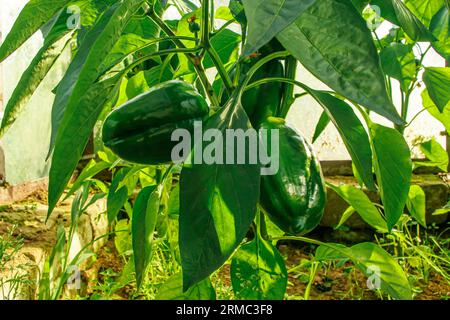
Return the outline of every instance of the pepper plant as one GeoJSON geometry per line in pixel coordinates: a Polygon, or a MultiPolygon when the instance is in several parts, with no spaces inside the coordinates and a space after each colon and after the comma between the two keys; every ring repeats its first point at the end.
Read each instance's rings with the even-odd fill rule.
{"type": "MultiPolygon", "coordinates": [[[[108,219],[112,227],[130,229],[134,266],[138,288],[143,281],[152,258],[152,243],[157,239],[169,242],[175,259],[180,263],[183,275],[170,280],[169,287],[177,286],[184,297],[198,289],[198,298],[214,298],[209,277],[231,258],[231,279],[236,297],[246,299],[283,299],[287,284],[287,270],[275,244],[282,239],[318,244],[317,259],[349,259],[370,278],[376,276],[384,293],[396,299],[411,299],[412,292],[406,276],[396,259],[375,243],[362,243],[352,247],[315,240],[304,236],[320,224],[326,200],[325,184],[319,163],[309,142],[284,121],[295,100],[302,95],[311,95],[324,110],[316,134],[331,122],[336,127],[352,159],[356,174],[363,188],[380,192],[383,207],[360,206],[364,193],[357,188],[331,186],[378,231],[389,232],[395,229],[407,203],[413,166],[409,148],[402,135],[408,119],[408,96],[418,82],[418,69],[412,66],[411,48],[419,42],[427,42],[445,58],[449,60],[449,0],[406,1],[322,0],[230,0],[229,5],[217,8],[212,0],[201,0],[199,6],[190,1],[140,0],[31,0],[24,8],[0,48],[0,61],[5,60],[40,28],[45,38],[44,44],[23,75],[6,108],[1,129],[2,134],[12,125],[42,80],[63,54],[72,54],[71,63],[57,87],[51,117],[52,128],[49,155],[52,159],[48,197],[50,215],[64,193],[91,136],[95,137],[99,158],[88,164],[65,196],[71,195],[88,180],[94,181],[100,191],[108,194],[108,219]],[[225,136],[228,130],[277,129],[280,155],[279,170],[273,175],[261,176],[261,163],[230,164],[223,161],[172,163],[173,142],[170,135],[177,129],[194,130],[194,120],[200,121],[204,130],[213,129],[225,136]],[[394,39],[374,39],[366,19],[368,2],[386,19],[397,26],[394,39]],[[314,90],[301,81],[302,75],[296,73],[298,62],[329,87],[329,91],[314,90]],[[404,93],[400,115],[392,102],[390,78],[399,80],[404,93]],[[95,175],[106,169],[114,171],[110,185],[95,179],[95,175]],[[377,113],[391,122],[393,126],[383,126],[372,121],[370,113],[377,113]],[[168,21],[163,13],[174,7],[182,18],[168,21]],[[301,87],[303,94],[295,94],[295,87],[301,87]],[[132,223],[123,223],[123,213],[132,223]],[[75,28],[67,24],[75,18],[75,28]]],[[[424,78],[437,119],[447,119],[450,74],[447,68],[428,68],[424,78]]],[[[193,147],[189,157],[195,158],[197,149],[193,147]]],[[[266,150],[275,148],[266,141],[266,150]]],[[[246,159],[252,155],[248,150],[244,155],[246,159]]]]}

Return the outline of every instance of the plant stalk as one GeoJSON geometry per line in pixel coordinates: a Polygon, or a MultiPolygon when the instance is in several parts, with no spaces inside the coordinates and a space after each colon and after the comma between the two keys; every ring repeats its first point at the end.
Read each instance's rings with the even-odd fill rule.
{"type": "MultiPolygon", "coordinates": [[[[294,93],[295,88],[293,84],[285,84],[284,89],[283,98],[280,110],[277,111],[277,115],[283,118],[286,118],[290,108],[295,100],[294,93]]],[[[297,61],[294,57],[290,56],[286,58],[286,67],[285,78],[295,80],[297,71],[297,61]]]]}
{"type": "MultiPolygon", "coordinates": [[[[206,75],[206,73],[201,63],[201,59],[198,59],[198,57],[191,53],[186,53],[186,55],[193,65],[197,74],[212,105],[216,106],[220,106],[220,101],[215,93],[213,88],[206,75]]],[[[156,14],[152,8],[149,12],[149,16],[168,36],[172,37],[176,37],[175,33],[171,30],[169,26],[156,14]]],[[[177,47],[181,49],[187,49],[183,42],[181,40],[174,38],[172,40],[177,47]]]]}

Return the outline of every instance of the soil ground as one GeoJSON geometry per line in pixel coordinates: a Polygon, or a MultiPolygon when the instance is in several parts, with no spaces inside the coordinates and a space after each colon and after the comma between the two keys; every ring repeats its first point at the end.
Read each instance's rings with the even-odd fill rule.
{"type": "MultiPolygon", "coordinates": [[[[319,267],[312,283],[310,290],[309,299],[314,300],[352,300],[357,299],[372,300],[380,298],[376,291],[367,290],[366,277],[350,263],[340,266],[334,266],[330,268],[319,267]]],[[[309,268],[301,266],[307,264],[311,257],[310,249],[283,244],[279,248],[286,261],[287,269],[292,271],[295,267],[295,271],[289,273],[287,299],[303,299],[309,282],[309,268]]],[[[124,266],[124,262],[115,249],[114,241],[110,240],[104,248],[100,250],[95,261],[86,273],[86,278],[97,279],[99,283],[105,281],[107,276],[102,273],[110,269],[114,274],[120,274],[124,266]]],[[[450,283],[438,275],[430,272],[427,281],[420,280],[416,281],[415,290],[415,300],[445,300],[450,299],[450,283]]],[[[132,286],[128,285],[116,291],[114,296],[120,299],[130,298],[135,290],[132,286]]],[[[47,204],[47,194],[40,192],[27,199],[24,203],[38,203],[47,204]]],[[[228,264],[222,268],[219,274],[223,286],[231,287],[228,264]]],[[[89,282],[85,292],[88,296],[96,293],[95,283],[89,282]]]]}

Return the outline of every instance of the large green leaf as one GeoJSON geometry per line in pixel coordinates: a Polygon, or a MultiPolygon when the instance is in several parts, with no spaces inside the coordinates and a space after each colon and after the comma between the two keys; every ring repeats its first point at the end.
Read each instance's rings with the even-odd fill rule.
{"type": "Polygon", "coordinates": [[[229,7],[231,13],[237,22],[241,25],[243,29],[246,29],[248,22],[245,13],[244,7],[241,1],[242,0],[230,0],[229,7]]]}
{"type": "Polygon", "coordinates": [[[366,186],[370,189],[375,189],[372,166],[372,153],[368,135],[363,125],[350,106],[346,102],[331,95],[325,92],[315,91],[311,91],[311,93],[316,100],[320,103],[331,120],[339,132],[348,151],[358,172],[366,186]]]}
{"type": "Polygon", "coordinates": [[[183,292],[183,283],[182,274],[178,273],[170,278],[162,285],[157,294],[156,299],[159,300],[216,300],[216,294],[210,280],[206,279],[193,286],[185,292],[183,292]]]}
{"type": "Polygon", "coordinates": [[[326,111],[323,111],[316,126],[313,136],[312,141],[312,143],[315,143],[316,141],[324,131],[327,127],[331,121],[326,111]]]}
{"type": "Polygon", "coordinates": [[[387,75],[399,81],[402,89],[405,93],[409,88],[409,87],[414,80],[416,76],[416,63],[412,45],[407,45],[399,43],[393,43],[392,45],[387,47],[383,48],[380,54],[383,69],[387,75]]]}
{"type": "Polygon", "coordinates": [[[412,294],[411,287],[405,273],[396,260],[388,253],[374,243],[361,243],[349,248],[338,244],[328,243],[321,246],[317,249],[316,258],[322,260],[341,260],[348,258],[353,262],[358,269],[368,277],[367,285],[371,290],[379,289],[388,294],[393,298],[399,300],[412,300],[412,294]]]}
{"type": "Polygon", "coordinates": [[[375,164],[375,170],[380,191],[381,198],[384,206],[384,211],[389,230],[391,230],[403,213],[408,195],[412,173],[412,164],[410,150],[403,136],[397,130],[379,125],[375,124],[370,124],[370,128],[374,152],[375,164]]]}
{"type": "MultiPolygon", "coordinates": [[[[244,238],[254,218],[257,203],[259,199],[260,179],[260,168],[258,164],[250,164],[247,159],[246,164],[199,164],[198,161],[188,161],[183,168],[180,183],[180,247],[182,260],[184,289],[186,290],[196,283],[204,279],[217,269],[228,259],[244,238]]],[[[251,126],[245,111],[237,100],[232,99],[230,104],[214,115],[204,124],[204,131],[216,127],[220,132],[222,137],[226,137],[226,130],[230,129],[247,131],[251,126]]],[[[223,163],[232,162],[224,160],[233,155],[227,153],[225,143],[220,147],[218,138],[213,138],[217,153],[224,154],[223,163]]],[[[191,154],[191,159],[202,154],[199,144],[194,150],[194,155],[191,154]]],[[[238,163],[234,154],[234,163],[238,163]]],[[[246,154],[248,158],[248,145],[246,154]]]]}
{"type": "Polygon", "coordinates": [[[426,227],[426,196],[424,190],[420,186],[416,185],[411,185],[408,197],[407,206],[409,212],[422,226],[426,227]]]}
{"type": "Polygon", "coordinates": [[[71,30],[67,28],[66,23],[68,16],[64,11],[59,17],[51,29],[46,37],[42,48],[38,52],[22,75],[9,100],[5,108],[4,114],[0,131],[1,137],[9,127],[13,124],[28,102],[42,81],[60,56],[71,39],[71,30]]]}
{"type": "Polygon", "coordinates": [[[132,169],[128,167],[123,168],[119,169],[112,179],[108,194],[107,201],[107,212],[108,222],[111,224],[116,218],[118,214],[128,199],[128,195],[129,191],[126,185],[122,185],[130,171],[132,169]]]}
{"type": "Polygon", "coordinates": [[[233,258],[231,266],[231,280],[233,287],[233,291],[238,299],[253,300],[283,300],[286,290],[288,277],[287,272],[283,258],[275,247],[269,242],[263,239],[258,234],[253,241],[240,247],[233,258]]]}
{"type": "Polygon", "coordinates": [[[319,79],[337,92],[348,98],[357,102],[399,124],[404,122],[399,116],[388,95],[378,53],[372,40],[371,35],[366,23],[351,2],[346,0],[323,0],[315,3],[299,17],[296,21],[277,36],[285,48],[319,79]]]}
{"type": "Polygon", "coordinates": [[[376,285],[377,279],[379,276],[380,289],[388,294],[395,299],[402,300],[408,300],[412,299],[412,291],[406,275],[402,268],[394,258],[384,250],[375,244],[373,243],[362,243],[351,247],[351,259],[356,266],[368,277],[371,284],[376,285]]]}
{"type": "Polygon", "coordinates": [[[423,75],[423,79],[425,83],[428,90],[429,95],[432,100],[441,112],[443,111],[445,107],[449,104],[450,100],[450,68],[428,67],[423,75]]]}
{"type": "Polygon", "coordinates": [[[79,175],[76,180],[73,184],[70,189],[67,193],[65,197],[67,198],[73,194],[82,186],[85,181],[93,177],[99,173],[109,168],[110,164],[106,162],[103,161],[97,162],[95,160],[91,160],[85,167],[81,173],[79,175]]]}
{"type": "MultiPolygon", "coordinates": [[[[232,60],[237,60],[237,50],[241,41],[241,36],[233,31],[225,29],[215,34],[211,39],[211,45],[216,51],[219,56],[222,63],[227,65],[232,60]]],[[[210,68],[214,66],[214,65],[209,55],[205,55],[204,68],[210,68]]]]}
{"type": "Polygon", "coordinates": [[[418,161],[413,164],[417,167],[425,166],[430,167],[437,167],[444,172],[448,170],[449,159],[447,151],[443,148],[441,144],[437,142],[435,138],[431,139],[420,144],[420,149],[421,151],[429,161],[427,162],[418,161]]]}
{"type": "Polygon", "coordinates": [[[128,79],[126,86],[126,95],[129,100],[147,91],[152,87],[158,84],[172,79],[172,73],[168,67],[163,70],[162,66],[158,65],[148,70],[141,71],[136,74],[132,77],[128,79]]]}
{"type": "Polygon", "coordinates": [[[138,195],[134,204],[132,222],[132,237],[134,257],[137,285],[138,289],[141,285],[151,257],[152,249],[153,237],[157,221],[159,209],[161,192],[161,188],[157,186],[150,186],[143,189],[138,195]]]}
{"type": "Polygon", "coordinates": [[[48,22],[64,7],[71,1],[69,0],[30,0],[22,10],[0,48],[0,62],[1,62],[17,49],[29,38],[43,26],[48,22]]]}
{"type": "Polygon", "coordinates": [[[398,20],[399,20],[400,25],[405,32],[412,40],[419,41],[429,41],[433,39],[433,37],[427,28],[408,8],[401,0],[391,0],[398,20]]]}
{"type": "Polygon", "coordinates": [[[433,17],[445,4],[445,0],[404,0],[406,5],[420,20],[428,28],[433,17]]]}
{"type": "Polygon", "coordinates": [[[448,61],[450,61],[450,10],[448,6],[443,6],[433,18],[432,18],[430,26],[430,30],[436,40],[432,42],[433,48],[443,57],[448,61]]]}
{"type": "Polygon", "coordinates": [[[94,84],[90,87],[84,95],[78,106],[78,111],[73,114],[71,114],[65,125],[61,127],[59,136],[56,141],[54,153],[53,154],[49,177],[49,193],[48,198],[50,215],[63,192],[84,151],[95,124],[109,98],[113,95],[115,89],[118,81],[117,76],[94,84]]]}
{"type": "MultiPolygon", "coordinates": [[[[148,16],[140,17],[137,16],[130,19],[123,31],[122,34],[115,44],[112,50],[108,54],[108,55],[102,62],[102,71],[110,68],[121,62],[124,58],[133,53],[138,53],[134,56],[140,56],[152,53],[157,50],[157,44],[151,45],[152,40],[159,39],[160,29],[148,16]]],[[[133,57],[129,57],[130,61],[133,57]]]]}
{"type": "Polygon", "coordinates": [[[379,7],[380,9],[381,16],[393,23],[401,27],[410,38],[415,41],[431,41],[433,37],[427,28],[423,24],[408,8],[401,0],[371,0],[371,4],[379,7]]]}
{"type": "Polygon", "coordinates": [[[79,105],[83,97],[98,77],[101,70],[103,61],[117,41],[130,18],[139,8],[143,2],[142,0],[128,0],[118,2],[107,9],[92,28],[87,34],[63,78],[58,86],[52,112],[52,129],[50,151],[53,148],[58,135],[60,135],[59,129],[68,123],[72,117],[79,112],[79,105]]]}
{"type": "Polygon", "coordinates": [[[337,193],[340,197],[356,210],[363,220],[368,224],[374,228],[381,232],[387,232],[388,230],[386,222],[376,207],[368,197],[363,191],[350,185],[336,186],[329,184],[327,186],[337,193]]]}
{"type": "Polygon", "coordinates": [[[300,1],[296,0],[267,0],[263,1],[257,0],[242,0],[248,24],[247,38],[243,54],[245,56],[249,55],[257,50],[267,43],[280,32],[295,21],[301,14],[313,4],[317,0],[304,0],[300,1]]]}

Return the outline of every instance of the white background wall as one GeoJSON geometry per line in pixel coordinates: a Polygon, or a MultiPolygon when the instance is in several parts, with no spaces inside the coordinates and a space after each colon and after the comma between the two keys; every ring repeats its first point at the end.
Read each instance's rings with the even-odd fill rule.
{"type": "MultiPolygon", "coordinates": [[[[36,92],[24,111],[11,128],[2,139],[1,143],[5,156],[6,168],[6,181],[11,184],[17,184],[42,178],[48,176],[49,163],[46,159],[50,136],[50,115],[53,99],[51,92],[60,80],[68,63],[67,59],[62,63],[56,64],[36,92]]],[[[2,63],[3,92],[5,105],[17,84],[22,74],[42,45],[43,39],[39,31],[17,51],[2,63]]],[[[0,31],[4,39],[27,0],[0,0],[0,31]]]]}

